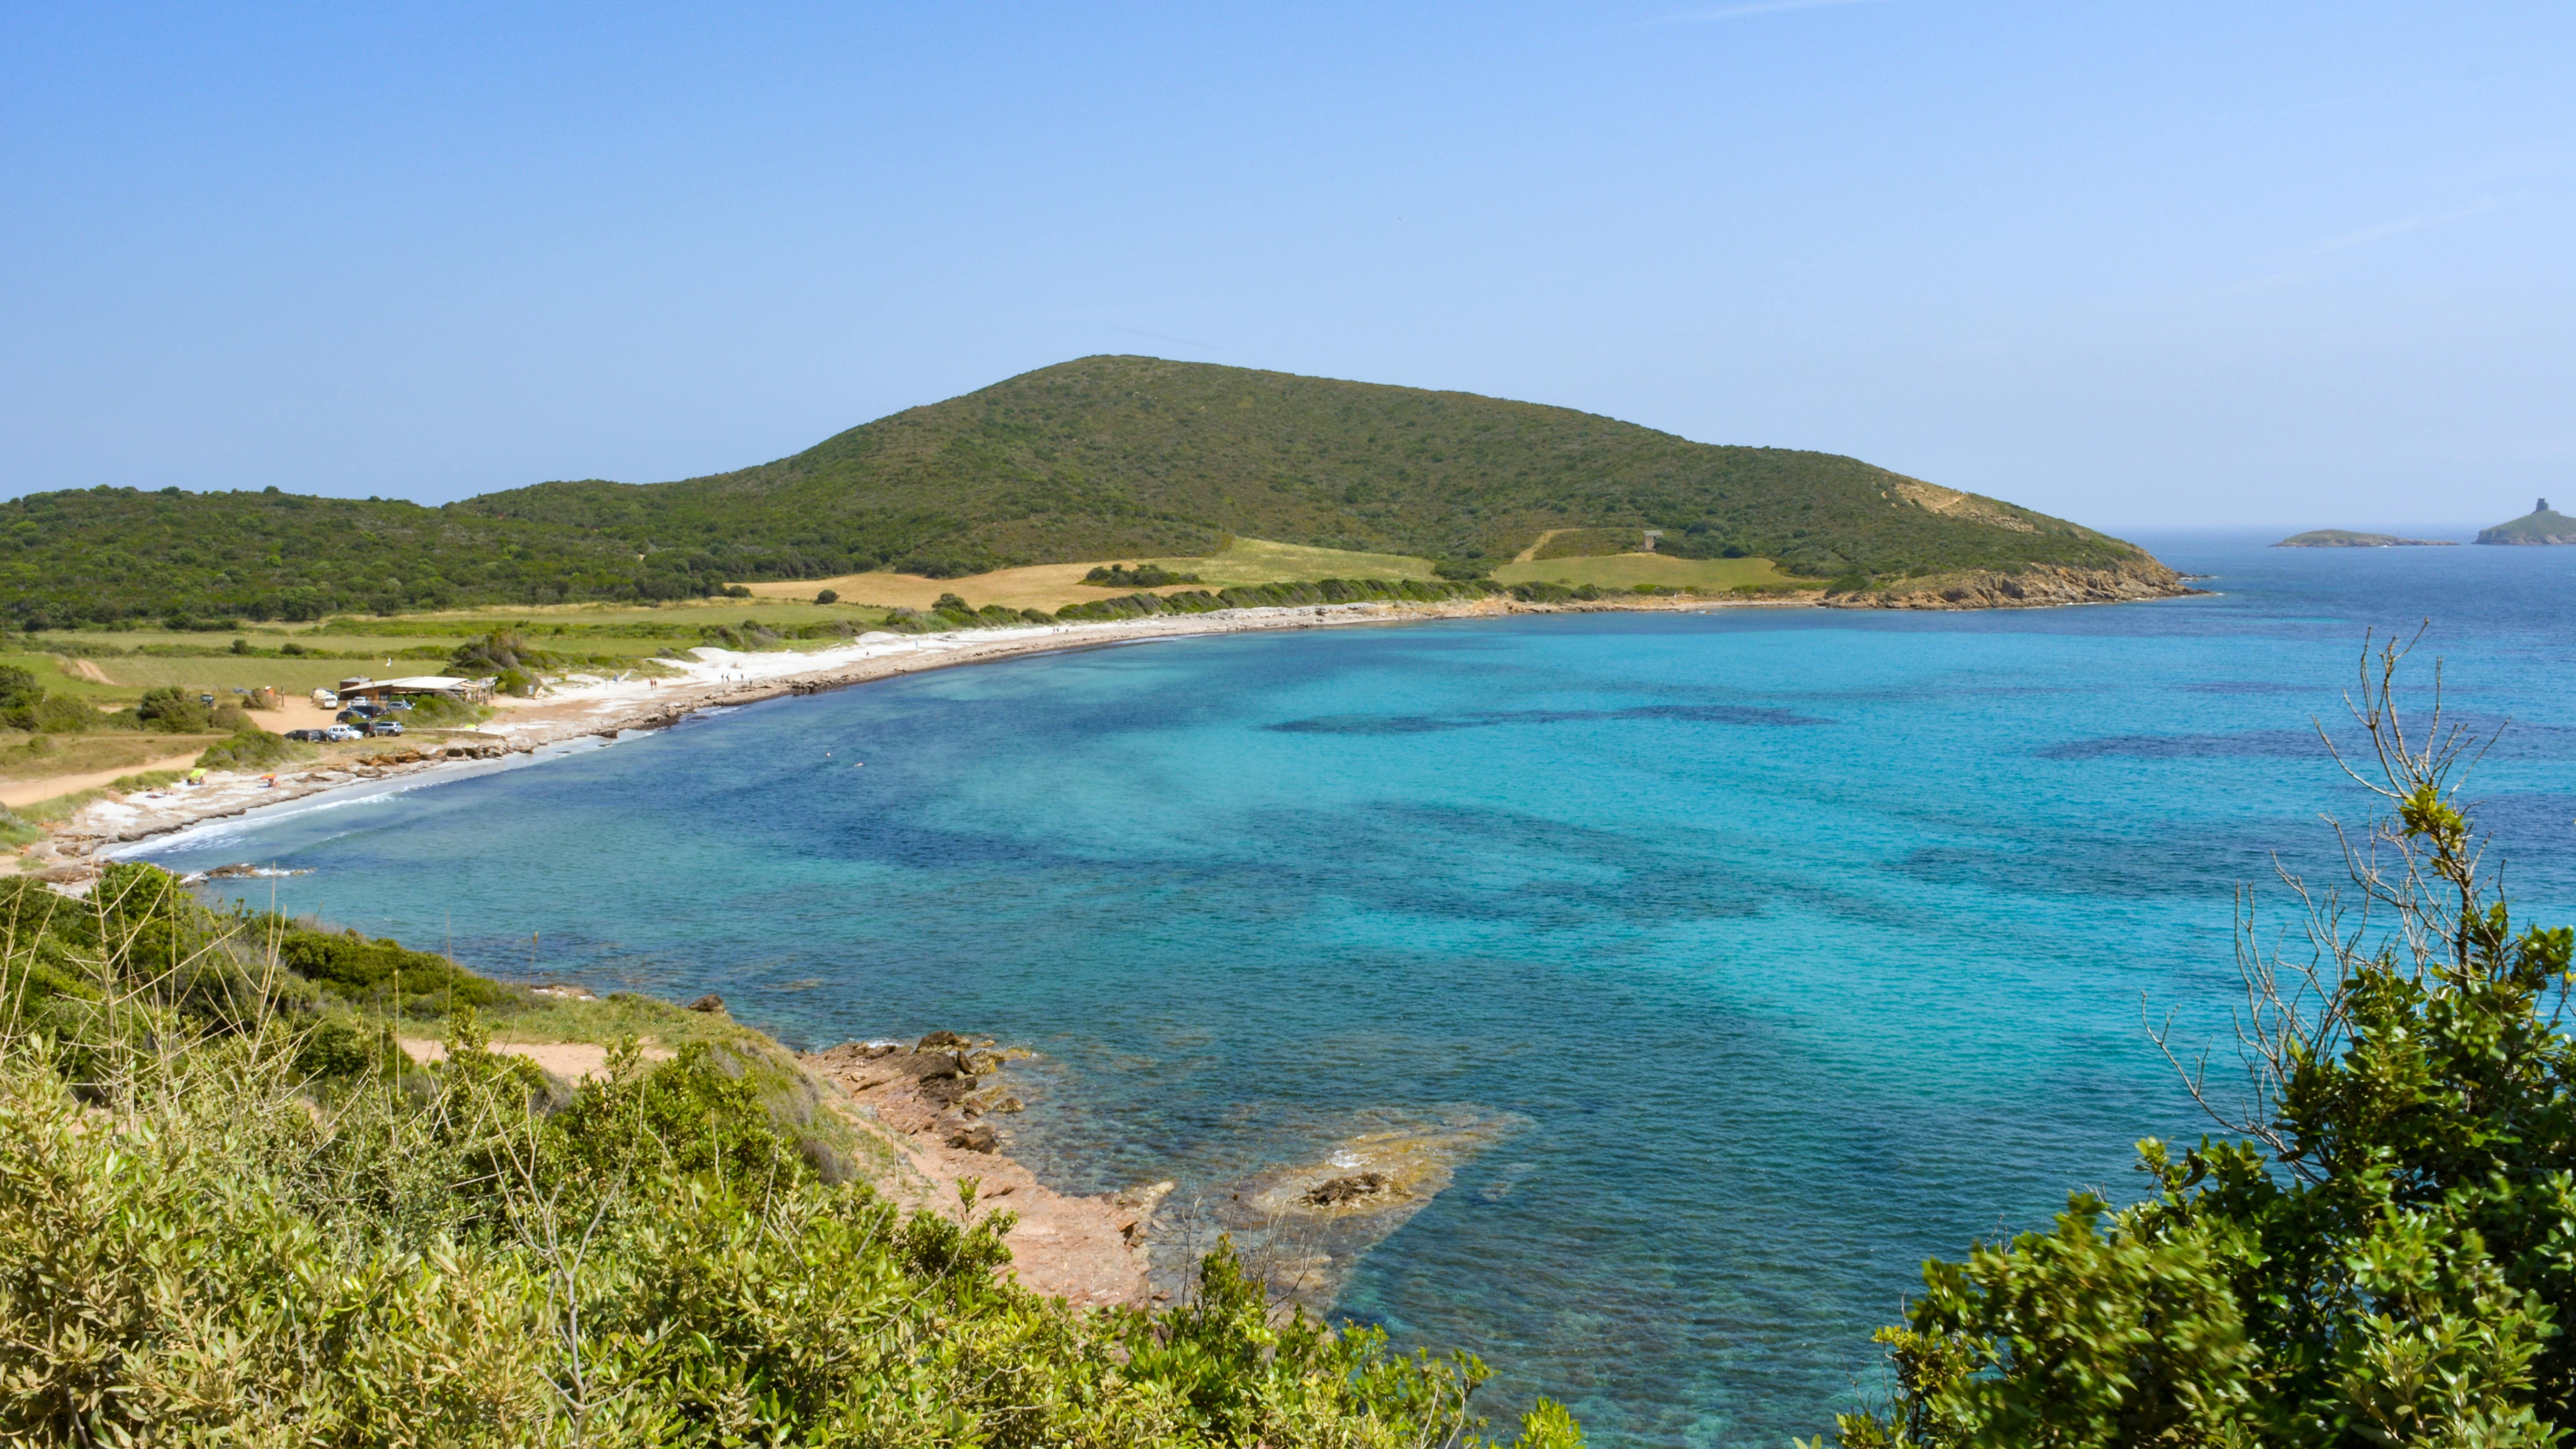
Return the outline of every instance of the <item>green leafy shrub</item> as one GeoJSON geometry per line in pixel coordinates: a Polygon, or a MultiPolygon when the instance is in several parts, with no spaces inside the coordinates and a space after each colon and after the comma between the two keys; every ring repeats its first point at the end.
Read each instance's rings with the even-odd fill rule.
{"type": "Polygon", "coordinates": [[[102,726],[103,716],[99,710],[76,698],[57,695],[49,695],[27,709],[26,728],[47,733],[80,733],[102,726]]]}
{"type": "Polygon", "coordinates": [[[2229,1135],[2179,1152],[2151,1138],[2138,1147],[2149,1196],[2126,1209],[2078,1192],[2052,1230],[1975,1247],[1963,1262],[1932,1261],[1907,1323],[1882,1330],[1897,1384],[1887,1412],[1840,1419],[1844,1445],[2549,1445],[2576,1422],[2576,1042],[2565,1032],[2576,932],[2513,921],[2459,799],[2464,770],[2482,746],[2440,719],[2400,721],[2393,684],[2404,652],[2392,646],[2365,668],[2354,711],[2379,763],[2370,775],[2351,772],[2392,810],[2351,846],[2354,901],[2286,877],[2315,949],[2284,960],[2244,914],[2239,959],[2251,1014],[2239,1024],[2251,1098],[2231,1105],[2193,1068],[2185,1078],[2229,1135]]]}
{"type": "Polygon", "coordinates": [[[148,689],[133,710],[133,717],[141,727],[151,731],[169,733],[207,733],[213,729],[213,710],[201,702],[195,693],[176,687],[148,689]]]}
{"type": "Polygon", "coordinates": [[[1105,566],[1096,566],[1087,572],[1081,582],[1089,586],[1133,589],[1162,587],[1177,584],[1198,584],[1204,581],[1199,575],[1172,571],[1155,564],[1133,565],[1114,564],[1105,566]]]}
{"type": "Polygon", "coordinates": [[[470,678],[514,673],[533,676],[542,671],[561,667],[559,660],[532,645],[514,629],[494,628],[485,636],[457,646],[447,657],[448,665],[457,675],[470,678]]]}
{"type": "Polygon", "coordinates": [[[210,746],[198,757],[196,764],[201,768],[246,771],[266,770],[310,754],[277,734],[252,726],[238,730],[229,737],[210,746]]]}
{"type": "Polygon", "coordinates": [[[278,932],[275,947],[278,959],[289,969],[343,998],[380,1005],[393,1004],[441,1015],[453,1005],[491,1007],[513,1003],[519,998],[509,989],[456,965],[444,956],[406,949],[393,939],[367,939],[353,931],[338,933],[294,926],[278,932]]]}
{"type": "Polygon", "coordinates": [[[412,709],[401,717],[409,728],[428,729],[462,728],[478,723],[489,715],[489,711],[464,700],[443,695],[420,695],[411,698],[412,709]]]}

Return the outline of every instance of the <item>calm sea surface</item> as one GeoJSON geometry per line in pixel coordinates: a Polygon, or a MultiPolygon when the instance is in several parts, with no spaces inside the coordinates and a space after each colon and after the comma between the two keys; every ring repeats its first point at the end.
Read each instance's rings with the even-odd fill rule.
{"type": "Polygon", "coordinates": [[[2315,742],[2369,628],[2433,623],[2457,712],[2514,725],[2477,779],[2524,909],[2576,920],[2576,548],[2270,552],[2241,539],[2147,540],[2219,596],[2121,607],[1944,616],[1795,611],[1550,618],[1192,640],[1029,659],[757,705],[525,768],[220,827],[155,850],[177,868],[258,859],[313,871],[237,893],[456,954],[489,971],[728,999],[737,1015],[803,1045],[955,1027],[1042,1048],[1015,1148],[1065,1188],[1094,1191],[1169,1176],[1204,1194],[1264,1162],[1311,1156],[1370,1124],[1499,1119],[1509,1125],[1437,1201],[1361,1261],[1338,1306],[1413,1343],[1471,1347],[1501,1371],[1487,1408],[1499,1418],[1539,1391],[1569,1401],[1600,1444],[1768,1444],[1821,1429],[1875,1371],[1869,1330],[1895,1316],[1925,1256],[2045,1222],[2079,1184],[2131,1196],[2130,1143],[2202,1130],[2140,1025],[2171,1011],[2194,1041],[2225,1033],[2232,892],[2268,880],[2272,852],[2325,874],[2321,812],[2366,813],[2315,742]]]}

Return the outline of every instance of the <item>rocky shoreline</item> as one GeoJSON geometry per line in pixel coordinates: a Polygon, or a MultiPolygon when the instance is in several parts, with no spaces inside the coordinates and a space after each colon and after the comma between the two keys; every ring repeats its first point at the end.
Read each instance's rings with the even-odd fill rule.
{"type": "Polygon", "coordinates": [[[2176,571],[2142,554],[2139,559],[2111,568],[2090,569],[2053,565],[2030,565],[2017,572],[1983,570],[1907,583],[1901,587],[1831,596],[1822,601],[1825,607],[1930,610],[2049,607],[2144,601],[2197,594],[2176,571]]]}
{"type": "Polygon", "coordinates": [[[909,1208],[955,1209],[961,1183],[974,1181],[977,1209],[1008,1211],[1017,1219],[1005,1240],[1014,1251],[1013,1271],[1025,1286],[1081,1307],[1147,1306],[1171,1292],[1154,1287],[1148,1241],[1156,1210],[1174,1186],[1169,1180],[1101,1196],[1074,1196],[1051,1190],[1008,1152],[992,1119],[1022,1107],[998,1076],[1007,1063],[1033,1055],[1024,1049],[998,1047],[990,1040],[938,1030],[909,1046],[893,1041],[850,1042],[795,1058],[809,1073],[836,1088],[900,1155],[892,1179],[877,1184],[909,1208]]]}
{"type": "Polygon", "coordinates": [[[1090,1196],[1056,1192],[1014,1156],[1010,1122],[1024,1107],[1006,1073],[1035,1052],[940,1030],[910,1045],[895,1041],[848,1042],[795,1058],[807,1072],[836,1089],[879,1135],[897,1144],[902,1159],[889,1190],[908,1207],[956,1208],[960,1183],[974,1181],[978,1206],[1013,1212],[1014,1270],[1025,1285],[1081,1306],[1152,1306],[1187,1294],[1198,1260],[1224,1236],[1277,1302],[1320,1314],[1329,1309],[1358,1260],[1450,1187],[1459,1165],[1527,1127],[1525,1119],[1469,1106],[1355,1112],[1318,1132],[1312,1148],[1203,1184],[1183,1198],[1171,1178],[1090,1196]]]}

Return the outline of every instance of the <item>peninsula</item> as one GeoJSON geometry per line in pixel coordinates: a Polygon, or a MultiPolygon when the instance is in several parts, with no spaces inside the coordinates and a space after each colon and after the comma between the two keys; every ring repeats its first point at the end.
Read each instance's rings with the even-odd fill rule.
{"type": "Polygon", "coordinates": [[[2551,510],[2546,497],[2536,500],[2534,511],[2520,518],[2481,531],[2475,541],[2482,545],[2576,545],[2576,519],[2551,510]]]}
{"type": "Polygon", "coordinates": [[[2366,548],[2432,546],[2456,546],[2456,541],[2415,539],[2392,535],[2335,529],[2323,529],[2298,534],[2276,543],[2273,547],[2300,548],[2366,548]]]}
{"type": "Polygon", "coordinates": [[[1354,577],[1352,554],[1380,560],[1380,573],[1627,588],[1777,580],[1898,607],[1974,607],[2183,593],[2175,574],[2135,545],[2037,511],[1826,452],[1708,444],[1566,407],[1126,355],[1069,361],[852,428],[790,457],[728,473],[662,483],[554,481],[429,508],[399,500],[307,497],[283,492],[107,488],[36,493],[0,504],[0,627],[20,633],[186,620],[309,621],[345,614],[401,616],[473,607],[698,601],[752,585],[796,581],[858,603],[897,578],[963,581],[1034,567],[1089,569],[1145,564],[1218,582],[1206,564],[1244,540],[1334,555],[1328,571],[1294,578],[1354,577]]]}

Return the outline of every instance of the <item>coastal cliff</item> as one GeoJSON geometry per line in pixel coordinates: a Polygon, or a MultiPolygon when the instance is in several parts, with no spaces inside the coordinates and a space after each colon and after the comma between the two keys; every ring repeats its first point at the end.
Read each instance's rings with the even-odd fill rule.
{"type": "Polygon", "coordinates": [[[2103,567],[2086,568],[2057,565],[2029,565],[2017,570],[1983,570],[1905,581],[1888,587],[1827,594],[1822,606],[1859,609],[1958,609],[2025,608],[2139,601],[2195,594],[2179,573],[2144,553],[2103,567]]]}

